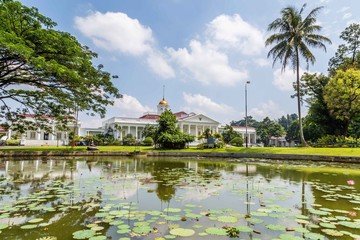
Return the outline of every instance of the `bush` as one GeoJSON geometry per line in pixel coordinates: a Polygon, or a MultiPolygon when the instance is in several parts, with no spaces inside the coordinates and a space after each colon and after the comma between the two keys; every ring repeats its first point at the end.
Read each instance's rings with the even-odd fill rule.
{"type": "Polygon", "coordinates": [[[327,135],[323,136],[317,140],[317,146],[321,146],[325,147],[329,146],[333,146],[335,145],[337,141],[337,137],[333,135],[327,135]]]}
{"type": "Polygon", "coordinates": [[[136,145],[136,139],[131,135],[133,134],[127,134],[123,140],[123,145],[126,146],[132,146],[136,145]]]}
{"type": "Polygon", "coordinates": [[[6,145],[9,146],[19,146],[20,144],[20,140],[18,139],[10,139],[6,140],[6,145]]]}
{"type": "Polygon", "coordinates": [[[236,137],[234,138],[230,141],[230,143],[231,145],[236,146],[243,146],[244,141],[243,141],[242,137],[236,137]]]}
{"type": "Polygon", "coordinates": [[[142,145],[147,146],[152,146],[154,144],[154,140],[150,137],[146,137],[142,142],[142,145]]]}

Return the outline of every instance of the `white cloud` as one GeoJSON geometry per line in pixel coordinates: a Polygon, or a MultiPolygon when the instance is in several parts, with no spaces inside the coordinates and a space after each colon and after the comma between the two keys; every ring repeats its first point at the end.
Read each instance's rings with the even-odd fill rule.
{"type": "Polygon", "coordinates": [[[229,61],[228,56],[224,53],[218,51],[216,47],[210,43],[204,44],[196,40],[192,40],[189,45],[190,50],[185,48],[181,48],[177,50],[171,49],[173,48],[168,49],[168,52],[173,59],[179,66],[181,68],[191,75],[193,79],[200,82],[205,85],[213,84],[233,86],[237,82],[247,79],[248,75],[246,71],[241,71],[233,68],[229,65],[229,61]]]}
{"type": "Polygon", "coordinates": [[[243,54],[248,55],[252,55],[261,53],[264,48],[264,37],[261,31],[242,19],[240,15],[234,14],[233,16],[225,15],[221,15],[217,17],[208,24],[208,32],[212,39],[219,47],[223,47],[228,48],[237,49],[243,54]]]}
{"type": "Polygon", "coordinates": [[[352,14],[350,13],[345,13],[342,18],[345,20],[346,19],[348,19],[352,17],[352,14]]]}
{"type": "Polygon", "coordinates": [[[112,111],[116,111],[115,116],[136,117],[144,113],[152,110],[151,108],[145,105],[142,105],[139,101],[139,100],[132,96],[124,94],[123,97],[124,98],[116,99],[113,107],[111,107],[112,111]]]}
{"type": "Polygon", "coordinates": [[[153,53],[148,55],[147,62],[149,66],[152,70],[155,73],[159,76],[165,79],[172,78],[176,77],[175,76],[175,73],[173,69],[164,58],[164,56],[160,53],[153,53]]]}
{"type": "Polygon", "coordinates": [[[186,105],[184,108],[189,111],[192,112],[208,114],[212,115],[216,114],[220,114],[225,115],[230,114],[230,115],[235,113],[235,110],[230,106],[225,104],[219,103],[214,102],[213,100],[206,96],[204,96],[200,94],[195,94],[187,93],[183,92],[183,98],[186,105]]]}
{"type": "Polygon", "coordinates": [[[253,117],[253,118],[259,120],[257,121],[262,121],[265,117],[269,117],[271,119],[275,119],[279,118],[284,115],[286,115],[286,112],[280,109],[278,105],[277,105],[271,100],[267,101],[269,102],[264,102],[257,105],[257,107],[249,109],[248,115],[253,117]]]}
{"type": "Polygon", "coordinates": [[[254,59],[255,64],[261,67],[263,67],[270,66],[271,64],[271,63],[268,59],[262,58],[257,58],[259,59],[254,59]]]}
{"type": "MultiPolygon", "coordinates": [[[[273,74],[273,85],[274,85],[279,89],[282,91],[292,91],[293,89],[293,82],[296,82],[296,72],[295,72],[291,69],[285,69],[283,72],[280,67],[279,69],[276,69],[273,74]]],[[[304,71],[305,70],[300,69],[300,78],[304,71]]]]}
{"type": "Polygon", "coordinates": [[[142,25],[137,19],[133,19],[127,16],[127,14],[119,12],[108,12],[104,13],[94,12],[85,17],[75,17],[75,26],[86,36],[92,39],[92,40],[97,47],[105,49],[109,51],[117,51],[132,55],[141,55],[151,50],[154,39],[152,35],[152,30],[148,27],[142,25]]]}

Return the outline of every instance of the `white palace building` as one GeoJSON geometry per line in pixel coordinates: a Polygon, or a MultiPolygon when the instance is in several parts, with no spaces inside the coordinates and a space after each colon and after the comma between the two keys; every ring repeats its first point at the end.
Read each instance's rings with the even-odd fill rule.
{"type": "MultiPolygon", "coordinates": [[[[147,125],[158,126],[158,120],[162,112],[170,108],[168,102],[163,98],[157,106],[157,112],[148,112],[137,118],[121,117],[113,117],[103,122],[101,127],[97,128],[80,128],[81,123],[77,121],[69,124],[69,129],[76,130],[76,135],[82,136],[95,135],[101,133],[107,133],[110,128],[113,130],[114,138],[121,140],[128,134],[130,134],[138,140],[140,141],[144,139],[142,132],[147,125]]],[[[195,136],[195,141],[190,145],[195,145],[199,143],[197,137],[203,133],[206,129],[210,129],[210,133],[220,133],[224,130],[224,126],[217,121],[203,114],[188,113],[182,111],[174,113],[177,119],[177,125],[182,132],[195,136]]],[[[50,121],[51,127],[54,133],[50,134],[40,128],[36,131],[27,131],[23,134],[21,134],[21,145],[46,145],[50,146],[69,145],[69,131],[63,131],[57,130],[55,121],[50,121]]],[[[254,145],[256,142],[256,130],[252,127],[238,127],[234,126],[233,129],[241,134],[244,140],[247,131],[248,137],[248,145],[254,145]]],[[[5,139],[11,139],[16,132],[14,132],[10,129],[7,133],[5,139]]],[[[30,121],[33,119],[33,116],[29,115],[25,118],[30,121]]]]}
{"type": "MultiPolygon", "coordinates": [[[[168,102],[163,98],[157,106],[157,112],[146,112],[140,118],[118,117],[113,117],[103,122],[101,129],[81,129],[81,134],[83,136],[96,133],[97,131],[106,132],[110,127],[113,131],[115,139],[121,140],[128,134],[130,134],[138,140],[143,140],[142,132],[147,125],[157,126],[157,121],[163,111],[170,108],[168,102]]],[[[177,119],[177,125],[182,132],[195,136],[196,140],[191,145],[197,144],[197,137],[203,133],[206,129],[210,129],[210,133],[221,133],[224,128],[219,122],[203,114],[189,113],[183,111],[174,113],[177,119]]],[[[256,130],[252,126],[247,128],[249,146],[256,143],[256,130]]],[[[242,134],[244,140],[246,131],[245,127],[233,127],[234,129],[242,134]]]]}

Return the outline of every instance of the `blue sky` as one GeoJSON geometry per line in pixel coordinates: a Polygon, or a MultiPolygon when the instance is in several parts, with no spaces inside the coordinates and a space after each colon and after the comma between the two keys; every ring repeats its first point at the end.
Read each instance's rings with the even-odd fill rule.
{"type": "MultiPolygon", "coordinates": [[[[267,116],[274,120],[284,115],[298,112],[295,99],[289,97],[293,94],[292,83],[296,78],[291,70],[282,73],[278,64],[272,67],[272,59],[267,59],[268,48],[264,47],[264,41],[271,33],[266,31],[269,23],[279,17],[281,9],[290,5],[300,8],[304,2],[292,0],[156,0],[76,0],[49,1],[41,0],[21,0],[25,5],[37,7],[41,13],[58,23],[56,29],[69,32],[99,55],[94,64],[103,64],[107,72],[120,77],[113,81],[125,98],[115,100],[115,105],[108,108],[107,118],[117,116],[138,117],[147,111],[154,111],[163,94],[163,85],[165,85],[165,97],[174,113],[180,111],[202,113],[224,124],[244,118],[245,114],[244,93],[246,81],[252,81],[248,87],[248,114],[260,121],[267,116]]],[[[312,0],[307,3],[305,13],[318,6],[324,6],[318,17],[319,24],[323,27],[321,33],[331,39],[333,44],[327,46],[327,52],[314,50],[317,60],[314,66],[310,66],[309,71],[326,73],[328,61],[342,42],[339,38],[340,33],[351,23],[360,23],[360,0],[312,0]]],[[[103,119],[79,114],[83,127],[99,127],[103,119]]],[[[306,71],[306,65],[302,63],[302,70],[306,71]]],[[[306,113],[307,107],[302,109],[306,113]]]]}

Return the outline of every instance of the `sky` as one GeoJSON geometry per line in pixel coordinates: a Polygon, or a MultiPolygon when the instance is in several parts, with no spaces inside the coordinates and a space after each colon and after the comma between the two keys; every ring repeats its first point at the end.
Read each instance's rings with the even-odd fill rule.
{"type": "MultiPolygon", "coordinates": [[[[267,117],[275,120],[286,114],[297,113],[296,99],[290,97],[294,92],[292,84],[295,80],[295,74],[290,68],[282,72],[279,64],[273,65],[272,59],[266,56],[271,47],[265,47],[265,39],[273,33],[267,31],[268,25],[278,17],[282,8],[292,6],[300,9],[305,2],[292,0],[102,0],[63,0],[59,1],[33,0],[20,0],[27,6],[37,7],[42,14],[57,22],[55,29],[71,33],[79,42],[98,54],[98,58],[94,60],[94,65],[103,64],[104,70],[118,76],[113,82],[124,98],[115,100],[114,106],[108,106],[105,119],[98,117],[90,117],[83,113],[78,115],[83,127],[100,127],[102,121],[112,117],[140,117],[144,112],[156,111],[156,107],[163,96],[163,85],[165,98],[169,103],[172,113],[181,111],[203,114],[223,124],[227,124],[234,120],[245,119],[245,87],[247,80],[247,103],[248,115],[259,121],[267,117]]],[[[321,34],[331,39],[332,44],[327,46],[327,51],[312,49],[317,61],[307,69],[304,61],[301,62],[301,72],[320,72],[326,74],[329,59],[333,57],[338,45],[344,42],[339,38],[341,32],[351,23],[360,23],[360,0],[312,0],[307,3],[305,15],[315,7],[324,6],[317,18],[318,24],[322,26],[321,34]]],[[[308,105],[301,110],[306,114],[308,105]]]]}

